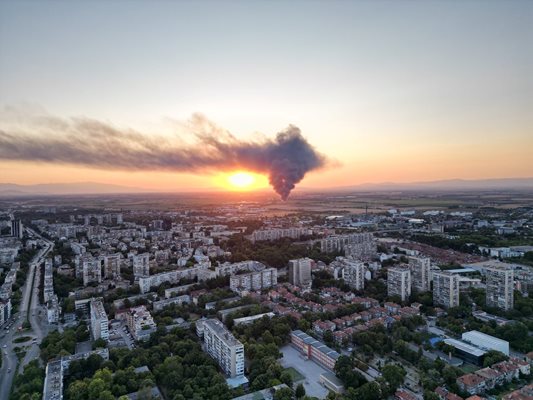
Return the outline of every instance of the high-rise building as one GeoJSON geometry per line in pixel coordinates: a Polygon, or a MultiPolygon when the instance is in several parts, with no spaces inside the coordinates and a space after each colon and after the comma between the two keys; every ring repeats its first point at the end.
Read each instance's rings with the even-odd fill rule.
{"type": "Polygon", "coordinates": [[[419,292],[425,292],[430,290],[430,272],[431,262],[430,258],[425,257],[421,257],[409,256],[408,258],[410,271],[411,269],[412,285],[413,289],[415,289],[419,292]]]}
{"type": "Polygon", "coordinates": [[[289,260],[289,282],[294,285],[299,286],[306,286],[310,284],[312,280],[311,269],[314,264],[314,260],[307,258],[300,258],[300,259],[289,260]]]}
{"type": "Polygon", "coordinates": [[[101,283],[102,279],[101,265],[99,260],[95,258],[90,257],[82,258],[82,274],[84,287],[85,286],[92,282],[101,283]]]}
{"type": "Polygon", "coordinates": [[[388,296],[396,296],[400,297],[401,301],[406,301],[409,297],[411,293],[411,273],[408,268],[400,267],[388,268],[387,283],[387,290],[388,296]]]}
{"type": "Polygon", "coordinates": [[[485,268],[486,284],[486,305],[489,307],[494,307],[506,310],[512,309],[514,305],[513,291],[514,287],[514,273],[513,268],[505,265],[496,265],[485,268]]]}
{"type": "Polygon", "coordinates": [[[329,266],[334,269],[335,273],[334,274],[335,279],[343,279],[347,285],[356,290],[364,290],[364,284],[366,268],[363,262],[354,260],[350,258],[342,257],[337,257],[329,266]]]}
{"type": "Polygon", "coordinates": [[[133,255],[133,270],[135,282],[137,282],[139,278],[144,277],[148,277],[150,274],[149,253],[145,253],[141,254],[133,255]]]}
{"type": "Polygon", "coordinates": [[[92,300],[90,303],[91,325],[91,331],[93,339],[95,340],[100,338],[105,340],[109,340],[109,333],[108,326],[109,322],[103,304],[101,300],[92,300]]]}
{"type": "Polygon", "coordinates": [[[459,306],[459,275],[447,271],[433,272],[433,302],[435,306],[442,306],[446,308],[459,306]]]}
{"type": "Polygon", "coordinates": [[[219,319],[209,319],[197,321],[197,333],[203,337],[206,352],[217,361],[226,375],[231,378],[244,377],[244,347],[242,343],[236,339],[233,335],[224,325],[219,319]]]}
{"type": "Polygon", "coordinates": [[[122,253],[111,254],[102,256],[101,258],[103,262],[104,268],[104,275],[105,279],[116,279],[120,278],[121,254],[122,253]]]}
{"type": "Polygon", "coordinates": [[[19,239],[23,239],[23,225],[21,220],[19,219],[15,219],[11,221],[11,235],[19,239]]]}

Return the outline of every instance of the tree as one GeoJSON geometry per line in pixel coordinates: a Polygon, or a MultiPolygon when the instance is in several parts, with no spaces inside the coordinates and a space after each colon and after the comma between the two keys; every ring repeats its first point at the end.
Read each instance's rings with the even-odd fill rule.
{"type": "Polygon", "coordinates": [[[293,394],[292,390],[289,388],[284,387],[277,390],[274,395],[274,400],[292,400],[293,394]]]}
{"type": "Polygon", "coordinates": [[[305,396],[306,394],[305,388],[304,388],[303,384],[300,383],[296,388],[295,393],[296,398],[299,399],[305,396]]]}
{"type": "Polygon", "coordinates": [[[486,367],[492,366],[492,365],[501,361],[507,360],[508,358],[506,355],[498,351],[494,350],[491,350],[486,353],[484,357],[483,366],[486,367]]]}
{"type": "Polygon", "coordinates": [[[375,382],[368,382],[363,385],[355,391],[355,399],[362,400],[380,400],[382,396],[381,389],[380,385],[375,382]]]}
{"type": "Polygon", "coordinates": [[[382,374],[384,378],[391,387],[391,392],[395,392],[398,387],[403,383],[406,373],[406,372],[402,367],[392,364],[386,364],[382,370],[382,374]]]}

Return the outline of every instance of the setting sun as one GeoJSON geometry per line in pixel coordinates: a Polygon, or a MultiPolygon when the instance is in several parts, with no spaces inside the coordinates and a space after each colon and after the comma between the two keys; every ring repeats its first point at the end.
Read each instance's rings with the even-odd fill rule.
{"type": "Polygon", "coordinates": [[[234,186],[237,188],[245,188],[249,187],[254,184],[255,180],[255,178],[252,174],[245,172],[236,172],[228,177],[228,181],[230,185],[234,186]]]}
{"type": "Polygon", "coordinates": [[[269,186],[267,177],[263,175],[252,172],[239,170],[237,171],[227,173],[223,173],[215,177],[214,182],[218,187],[233,191],[247,191],[259,189],[263,189],[269,186]]]}

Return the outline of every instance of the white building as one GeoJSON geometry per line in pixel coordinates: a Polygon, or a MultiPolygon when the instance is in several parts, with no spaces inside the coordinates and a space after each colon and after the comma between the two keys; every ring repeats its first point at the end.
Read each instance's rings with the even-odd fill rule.
{"type": "Polygon", "coordinates": [[[430,290],[430,272],[431,262],[430,258],[424,257],[408,256],[409,265],[410,271],[411,269],[412,285],[413,289],[415,289],[419,292],[425,292],[430,290]]]}
{"type": "Polygon", "coordinates": [[[109,332],[108,327],[109,323],[108,318],[101,300],[92,300],[90,303],[91,325],[91,330],[92,336],[94,340],[101,338],[107,341],[109,340],[109,332]]]}
{"type": "Polygon", "coordinates": [[[482,349],[487,350],[495,350],[509,356],[509,342],[500,339],[486,334],[478,331],[470,331],[462,334],[462,340],[470,343],[482,349]]]}
{"type": "Polygon", "coordinates": [[[140,292],[143,294],[149,292],[152,287],[158,286],[164,282],[168,282],[172,284],[177,284],[180,280],[185,278],[188,279],[197,278],[201,281],[200,276],[203,271],[207,271],[207,264],[199,264],[194,267],[190,268],[185,268],[179,269],[172,271],[161,273],[146,277],[140,277],[138,283],[140,288],[140,292]]]}
{"type": "Polygon", "coordinates": [[[314,264],[314,260],[307,258],[301,258],[299,259],[290,260],[289,263],[288,274],[289,274],[288,278],[290,283],[297,286],[307,286],[311,284],[312,278],[311,271],[314,264]]]}
{"type": "Polygon", "coordinates": [[[217,361],[224,372],[231,378],[244,377],[244,347],[242,343],[236,339],[230,331],[226,328],[222,322],[217,319],[208,319],[206,320],[201,320],[197,322],[197,331],[203,338],[207,353],[217,361]]]}
{"type": "Polygon", "coordinates": [[[505,310],[511,310],[514,305],[514,295],[513,291],[514,287],[514,272],[512,268],[505,265],[494,265],[485,269],[486,281],[486,305],[489,307],[496,307],[505,310]]]}
{"type": "Polygon", "coordinates": [[[448,271],[433,272],[433,299],[434,305],[442,306],[446,308],[459,306],[459,295],[460,291],[459,282],[460,276],[448,271]]]}
{"type": "Polygon", "coordinates": [[[402,302],[408,300],[411,293],[411,273],[409,269],[405,268],[398,267],[396,268],[389,268],[387,278],[387,290],[388,296],[399,296],[402,302]]]}

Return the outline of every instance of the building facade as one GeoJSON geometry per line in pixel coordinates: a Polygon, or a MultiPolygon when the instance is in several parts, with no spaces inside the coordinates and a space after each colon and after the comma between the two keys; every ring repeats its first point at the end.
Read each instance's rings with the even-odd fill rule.
{"type": "Polygon", "coordinates": [[[277,269],[273,268],[268,268],[263,270],[235,275],[230,276],[230,289],[234,291],[249,290],[259,290],[277,285],[277,269]]]}
{"type": "Polygon", "coordinates": [[[411,271],[412,283],[412,288],[420,292],[425,292],[430,290],[430,272],[431,262],[430,258],[422,257],[408,256],[409,266],[411,271]]]}
{"type": "Polygon", "coordinates": [[[289,282],[294,285],[299,286],[306,286],[310,284],[312,280],[311,270],[314,263],[313,259],[307,258],[302,258],[298,259],[294,259],[289,261],[289,266],[288,270],[289,276],[289,282]]]}
{"type": "Polygon", "coordinates": [[[442,306],[446,308],[459,306],[459,295],[460,291],[459,284],[459,276],[448,271],[433,272],[433,299],[434,305],[442,306]]]}
{"type": "Polygon", "coordinates": [[[514,287],[514,272],[512,268],[507,266],[501,265],[503,266],[494,266],[485,268],[486,284],[486,305],[489,307],[495,307],[504,310],[511,310],[514,306],[514,295],[513,291],[514,287]]]}
{"type": "Polygon", "coordinates": [[[101,300],[92,300],[90,303],[91,325],[91,331],[93,339],[95,340],[100,338],[107,341],[109,340],[109,332],[108,327],[109,323],[108,318],[101,300]]]}
{"type": "Polygon", "coordinates": [[[207,353],[217,361],[222,369],[229,378],[244,377],[244,347],[242,343],[236,339],[230,331],[226,328],[222,322],[217,319],[202,320],[197,322],[197,332],[203,339],[207,353]]]}
{"type": "Polygon", "coordinates": [[[389,268],[387,276],[387,290],[388,296],[398,296],[402,302],[407,300],[411,293],[411,273],[409,269],[405,268],[398,267],[396,268],[389,268]]]}

